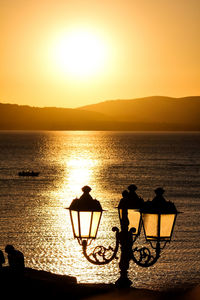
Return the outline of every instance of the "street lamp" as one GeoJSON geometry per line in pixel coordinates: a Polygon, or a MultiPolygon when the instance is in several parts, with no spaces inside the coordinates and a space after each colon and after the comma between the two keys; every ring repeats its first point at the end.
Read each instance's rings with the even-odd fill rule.
{"type": "Polygon", "coordinates": [[[82,189],[83,193],[81,197],[79,199],[77,198],[73,200],[69,208],[74,238],[77,238],[80,245],[82,245],[83,241],[87,241],[86,242],[88,246],[96,237],[102,214],[102,209],[101,205],[99,201],[93,199],[89,193],[92,189],[88,186],[84,186],[82,189]]]}
{"type": "Polygon", "coordinates": [[[164,248],[167,242],[171,241],[173,231],[175,224],[176,218],[178,213],[174,204],[174,203],[165,200],[163,196],[164,190],[160,188],[155,189],[156,197],[151,201],[146,202],[141,210],[142,214],[142,218],[145,237],[147,242],[151,244],[152,248],[160,248],[161,241],[163,243],[162,249],[164,248]]]}
{"type": "Polygon", "coordinates": [[[165,200],[163,196],[164,190],[160,188],[155,189],[156,197],[151,201],[144,202],[142,198],[137,195],[136,191],[137,187],[133,184],[128,187],[128,191],[124,191],[118,207],[118,212],[120,221],[121,231],[116,227],[111,228],[116,234],[116,241],[115,248],[112,247],[96,246],[90,254],[87,253],[87,246],[96,238],[103,210],[99,201],[92,198],[90,194],[91,188],[87,186],[82,188],[83,193],[81,197],[73,200],[69,208],[74,238],[77,238],[79,243],[82,247],[83,253],[87,260],[92,263],[98,265],[104,265],[110,263],[113,259],[117,259],[116,255],[120,245],[121,255],[119,263],[120,272],[120,276],[115,284],[120,287],[129,287],[132,283],[128,276],[129,263],[132,259],[138,265],[142,267],[149,267],[156,263],[160,255],[161,251],[171,240],[172,235],[176,219],[178,213],[173,203],[165,200]],[[146,240],[149,244],[151,248],[144,247],[140,248],[133,246],[140,234],[143,227],[146,240]],[[154,254],[151,253],[153,249],[154,254]]]}

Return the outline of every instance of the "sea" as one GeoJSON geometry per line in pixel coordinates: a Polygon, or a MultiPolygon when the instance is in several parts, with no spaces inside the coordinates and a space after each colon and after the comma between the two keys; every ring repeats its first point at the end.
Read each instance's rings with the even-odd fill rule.
{"type": "MultiPolygon", "coordinates": [[[[200,132],[122,132],[100,131],[0,131],[0,248],[3,252],[6,245],[11,244],[17,249],[23,252],[26,266],[34,269],[49,271],[54,273],[75,276],[80,283],[114,283],[119,277],[119,252],[116,259],[104,266],[96,266],[87,261],[83,255],[81,247],[73,236],[68,207],[73,199],[81,196],[83,186],[88,185],[92,188],[91,193],[92,197],[99,200],[104,210],[96,240],[92,242],[87,250],[90,254],[93,248],[99,245],[106,247],[115,246],[115,235],[111,227],[120,227],[117,208],[123,192],[131,184],[136,184],[138,194],[145,200],[151,200],[155,195],[154,190],[158,187],[164,188],[166,200],[173,202],[180,213],[177,218],[171,242],[162,250],[161,256],[155,265],[148,268],[142,268],[131,261],[129,269],[129,276],[133,283],[132,287],[156,290],[164,290],[172,288],[194,285],[200,283],[200,132]],[[40,172],[38,177],[20,177],[17,173],[24,170],[40,172]]],[[[145,240],[143,230],[136,242],[142,247],[148,247],[154,253],[152,248],[145,240]]]]}

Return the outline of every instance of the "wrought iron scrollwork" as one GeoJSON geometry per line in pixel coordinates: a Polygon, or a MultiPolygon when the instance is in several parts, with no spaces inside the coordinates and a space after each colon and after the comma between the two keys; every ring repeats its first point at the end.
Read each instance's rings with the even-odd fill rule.
{"type": "Polygon", "coordinates": [[[150,250],[146,247],[139,248],[137,247],[133,249],[132,256],[132,260],[138,265],[142,267],[149,267],[156,263],[158,259],[160,256],[160,245],[161,244],[157,243],[156,252],[155,256],[152,255],[150,250]]]}
{"type": "Polygon", "coordinates": [[[107,248],[103,246],[96,246],[90,254],[87,254],[87,242],[85,241],[82,242],[83,253],[87,260],[92,263],[98,265],[103,265],[107,264],[113,260],[115,258],[117,258],[116,255],[118,251],[119,245],[119,237],[118,239],[119,230],[116,226],[112,229],[115,233],[116,231],[116,243],[115,248],[114,248],[110,246],[107,248]]]}

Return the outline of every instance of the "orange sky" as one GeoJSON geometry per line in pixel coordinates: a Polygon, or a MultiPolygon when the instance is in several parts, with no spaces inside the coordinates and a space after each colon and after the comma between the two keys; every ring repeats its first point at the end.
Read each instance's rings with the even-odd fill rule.
{"type": "Polygon", "coordinates": [[[0,0],[0,35],[1,39],[0,50],[0,102],[8,103],[27,104],[33,106],[47,106],[76,107],[111,99],[124,99],[155,95],[161,95],[179,97],[200,94],[200,0],[192,0],[87,0],[0,0]]]}

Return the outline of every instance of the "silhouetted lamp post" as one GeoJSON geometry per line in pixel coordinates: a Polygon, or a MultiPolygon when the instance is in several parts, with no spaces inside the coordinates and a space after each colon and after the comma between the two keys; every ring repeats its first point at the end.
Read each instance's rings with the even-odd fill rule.
{"type": "Polygon", "coordinates": [[[94,240],[96,237],[102,214],[102,209],[101,205],[99,201],[93,199],[89,193],[92,189],[88,186],[86,186],[82,188],[83,193],[81,197],[78,199],[74,199],[71,204],[69,208],[72,226],[74,237],[78,239],[79,244],[83,245],[82,244],[84,240],[88,246],[91,242],[93,238],[94,240]]]}
{"type": "Polygon", "coordinates": [[[174,204],[163,197],[164,190],[160,188],[155,189],[156,197],[151,201],[146,202],[135,193],[137,187],[133,185],[128,186],[129,191],[122,192],[122,198],[118,206],[118,210],[121,228],[121,232],[116,226],[111,229],[116,233],[116,243],[115,248],[110,247],[106,248],[103,246],[96,246],[90,254],[87,253],[87,246],[96,238],[103,210],[99,201],[93,199],[90,194],[91,189],[88,185],[82,188],[83,193],[81,197],[73,200],[69,208],[74,238],[77,238],[80,245],[82,245],[83,253],[89,262],[98,265],[109,264],[113,259],[117,259],[116,255],[120,245],[121,255],[119,263],[120,273],[120,277],[115,284],[121,287],[129,287],[132,283],[128,277],[129,262],[132,260],[138,265],[142,267],[149,267],[156,263],[160,255],[161,251],[171,239],[176,219],[178,213],[174,204]],[[143,227],[146,240],[150,246],[151,251],[145,246],[144,248],[133,247],[134,243],[139,236],[143,227]]]}

